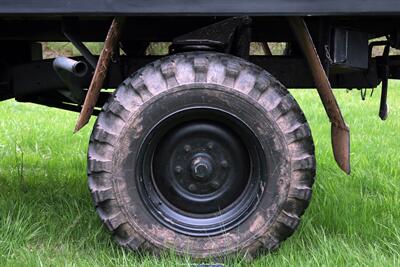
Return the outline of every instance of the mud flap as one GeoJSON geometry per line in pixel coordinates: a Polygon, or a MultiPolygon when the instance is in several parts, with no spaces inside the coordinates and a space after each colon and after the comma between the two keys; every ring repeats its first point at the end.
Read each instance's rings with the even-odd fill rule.
{"type": "Polygon", "coordinates": [[[125,19],[125,17],[115,17],[113,20],[106,37],[103,48],[96,66],[96,68],[87,93],[83,104],[82,109],[75,127],[74,132],[75,133],[88,123],[89,119],[92,114],[97,101],[105,79],[108,69],[112,54],[115,48],[119,41],[120,36],[125,19]]]}
{"type": "Polygon", "coordinates": [[[294,34],[308,62],[316,87],[324,107],[331,123],[331,133],[332,145],[334,157],[339,167],[348,174],[350,174],[350,131],[344,120],[334,95],[328,78],[323,68],[311,36],[304,20],[299,17],[289,17],[288,20],[294,34]]]}

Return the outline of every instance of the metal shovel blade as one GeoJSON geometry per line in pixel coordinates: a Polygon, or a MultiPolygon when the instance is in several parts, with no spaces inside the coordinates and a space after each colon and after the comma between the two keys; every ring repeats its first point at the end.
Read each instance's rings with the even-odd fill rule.
{"type": "Polygon", "coordinates": [[[350,174],[350,133],[349,129],[344,129],[340,127],[338,127],[333,124],[331,124],[331,136],[332,146],[334,157],[338,165],[346,174],[350,174]]]}

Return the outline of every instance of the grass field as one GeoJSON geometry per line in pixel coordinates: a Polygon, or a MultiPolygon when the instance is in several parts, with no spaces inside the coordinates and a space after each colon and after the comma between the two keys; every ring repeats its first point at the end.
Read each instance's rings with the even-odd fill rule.
{"type": "MultiPolygon", "coordinates": [[[[157,259],[147,255],[140,255],[124,251],[114,244],[109,235],[102,227],[93,208],[86,181],[86,151],[91,125],[73,136],[72,131],[77,114],[39,106],[6,101],[0,104],[0,266],[189,266],[191,261],[170,255],[157,259]]],[[[379,91],[363,102],[358,91],[335,91],[352,133],[352,174],[348,177],[340,171],[333,160],[330,145],[330,127],[315,90],[294,92],[311,125],[316,146],[318,169],[312,203],[303,218],[302,223],[295,235],[283,244],[280,251],[261,257],[251,264],[257,266],[400,266],[400,83],[391,83],[389,95],[391,113],[387,122],[382,122],[378,117],[379,91]]],[[[226,266],[248,266],[248,263],[233,258],[226,266]]]]}

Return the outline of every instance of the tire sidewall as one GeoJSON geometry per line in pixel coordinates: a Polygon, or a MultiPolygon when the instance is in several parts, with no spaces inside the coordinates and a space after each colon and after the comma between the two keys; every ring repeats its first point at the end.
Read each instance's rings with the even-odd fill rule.
{"type": "Polygon", "coordinates": [[[235,89],[217,84],[193,83],[174,87],[153,97],[142,105],[140,109],[130,115],[117,140],[112,162],[112,173],[116,181],[114,188],[116,199],[122,212],[131,226],[138,233],[158,247],[173,249],[178,252],[203,257],[211,255],[222,255],[235,251],[245,249],[261,236],[265,236],[270,229],[280,212],[287,196],[291,175],[289,154],[284,135],[266,108],[249,96],[235,89]],[[136,165],[141,144],[157,122],[163,117],[177,110],[195,105],[200,106],[207,106],[229,111],[243,120],[256,136],[264,150],[267,167],[268,182],[262,185],[259,196],[259,203],[250,216],[240,225],[220,235],[205,237],[192,237],[172,230],[157,221],[148,210],[140,195],[137,182],[136,165]]]}

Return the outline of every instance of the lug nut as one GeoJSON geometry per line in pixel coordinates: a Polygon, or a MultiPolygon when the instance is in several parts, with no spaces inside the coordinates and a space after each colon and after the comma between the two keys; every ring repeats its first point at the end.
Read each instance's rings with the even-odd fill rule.
{"type": "Polygon", "coordinates": [[[212,181],[211,183],[211,187],[215,189],[219,188],[220,187],[220,183],[217,181],[212,181]]]}
{"type": "Polygon", "coordinates": [[[181,173],[183,169],[182,168],[181,166],[177,165],[175,168],[175,172],[179,174],[180,173],[181,173]]]}
{"type": "Polygon", "coordinates": [[[197,188],[195,184],[190,184],[188,187],[189,190],[193,192],[196,191],[197,188]]]}
{"type": "Polygon", "coordinates": [[[222,160],[220,164],[221,164],[221,167],[226,168],[228,167],[228,162],[226,160],[222,160]]]}
{"type": "Polygon", "coordinates": [[[184,148],[185,153],[186,152],[190,152],[191,148],[191,146],[189,145],[185,145],[184,148]]]}
{"type": "Polygon", "coordinates": [[[209,149],[213,149],[214,145],[212,142],[209,142],[207,145],[207,146],[209,149]]]}

